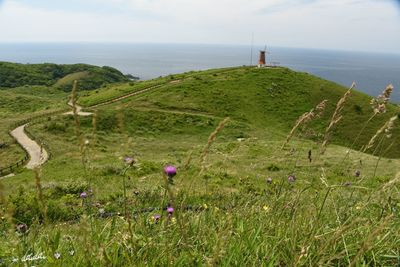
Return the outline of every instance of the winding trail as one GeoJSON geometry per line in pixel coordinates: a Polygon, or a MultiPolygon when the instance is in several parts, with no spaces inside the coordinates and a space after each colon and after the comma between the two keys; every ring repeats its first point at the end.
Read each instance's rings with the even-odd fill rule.
{"type": "MultiPolygon", "coordinates": [[[[29,155],[30,159],[25,167],[28,169],[33,169],[45,163],[49,158],[49,153],[41,146],[35,141],[30,138],[25,132],[25,127],[29,125],[29,122],[23,125],[16,128],[10,132],[11,136],[24,148],[29,155]]],[[[104,105],[116,102],[151,90],[163,86],[161,85],[157,85],[119,97],[102,103],[94,106],[104,105]]],[[[77,111],[79,116],[90,116],[94,114],[90,112],[86,112],[82,111],[83,107],[76,105],[77,111]]],[[[63,113],[63,115],[73,115],[73,111],[68,111],[70,112],[63,113]]],[[[68,101],[68,105],[72,107],[72,101],[68,101]]],[[[12,174],[1,178],[11,177],[14,175],[12,174]]]]}
{"type": "Polygon", "coordinates": [[[28,124],[28,123],[14,129],[10,133],[15,140],[26,150],[30,157],[30,159],[27,165],[26,164],[26,168],[31,169],[33,169],[41,165],[47,161],[49,157],[49,155],[47,151],[37,143],[28,136],[25,132],[25,128],[28,124]]]}
{"type": "MultiPolygon", "coordinates": [[[[76,105],[77,113],[80,116],[90,116],[94,114],[90,112],[84,112],[82,111],[82,107],[78,105],[76,105]]],[[[73,115],[73,111],[68,111],[70,112],[63,113],[63,115],[73,115]]],[[[73,107],[73,103],[70,101],[69,100],[68,105],[71,107],[73,107]]]]}
{"type": "MultiPolygon", "coordinates": [[[[92,108],[96,107],[113,103],[117,102],[130,97],[144,93],[164,86],[168,83],[164,83],[166,84],[160,84],[156,85],[140,90],[124,95],[108,100],[101,103],[90,106],[90,108],[92,108]]],[[[171,84],[172,84],[180,82],[180,80],[175,80],[173,81],[168,82],[171,84]]]]}
{"type": "MultiPolygon", "coordinates": [[[[33,169],[45,163],[49,158],[49,153],[41,146],[37,142],[33,140],[25,133],[25,128],[30,124],[28,123],[23,125],[16,128],[10,132],[11,136],[23,147],[30,156],[30,160],[25,167],[28,169],[33,169]]],[[[89,107],[92,108],[117,102],[127,98],[160,88],[168,84],[173,84],[180,83],[182,80],[174,80],[166,83],[156,85],[124,95],[117,97],[89,107]]],[[[82,112],[83,107],[76,105],[78,115],[83,116],[90,116],[94,114],[91,112],[82,112]]],[[[73,111],[68,111],[70,112],[63,113],[63,115],[73,115],[73,111]]],[[[186,113],[188,112],[176,111],[166,111],[173,113],[186,113]]],[[[198,115],[208,117],[213,117],[212,115],[204,114],[196,114],[198,115]]],[[[1,178],[11,177],[15,175],[12,173],[1,178]]],[[[68,101],[68,105],[72,107],[72,101],[68,101]]],[[[228,70],[227,72],[232,70],[228,70]]]]}
{"type": "MultiPolygon", "coordinates": [[[[25,133],[25,128],[30,124],[28,123],[23,125],[16,128],[10,132],[11,136],[26,150],[30,157],[29,161],[25,167],[28,169],[33,169],[45,163],[49,158],[49,153],[41,146],[37,142],[33,140],[25,133]]],[[[109,104],[120,101],[124,99],[150,91],[164,86],[169,83],[156,85],[137,91],[94,105],[89,108],[91,108],[109,104]]],[[[90,116],[94,114],[91,112],[83,112],[81,106],[76,105],[78,115],[83,116],[90,116]]],[[[73,115],[73,111],[68,111],[70,112],[63,113],[63,115],[73,115]]],[[[170,85],[171,84],[180,82],[180,80],[169,81],[170,85]]],[[[12,174],[0,178],[12,177],[14,175],[12,174]]],[[[72,101],[68,101],[68,105],[72,107],[72,101]]]]}

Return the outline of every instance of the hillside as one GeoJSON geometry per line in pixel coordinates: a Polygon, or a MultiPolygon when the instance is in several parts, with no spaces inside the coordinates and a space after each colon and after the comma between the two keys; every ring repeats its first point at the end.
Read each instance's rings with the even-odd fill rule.
{"type": "MultiPolygon", "coordinates": [[[[354,90],[345,106],[343,119],[338,125],[325,154],[319,155],[321,136],[332,115],[335,105],[347,88],[305,73],[295,72],[286,68],[263,69],[240,67],[179,74],[142,82],[111,85],[92,91],[79,91],[79,104],[88,106],[84,110],[93,112],[92,116],[68,116],[60,112],[31,122],[27,127],[28,135],[37,140],[44,140],[51,158],[37,172],[21,169],[14,176],[0,179],[0,232],[0,260],[11,265],[14,257],[21,258],[27,255],[43,253],[45,258],[35,263],[45,266],[332,266],[395,266],[398,262],[400,220],[398,191],[400,160],[384,156],[399,157],[399,128],[397,122],[391,138],[382,139],[374,155],[353,151],[346,157],[349,145],[372,113],[369,96],[354,90]],[[324,99],[329,101],[323,116],[313,121],[309,129],[296,134],[285,149],[280,149],[287,135],[299,116],[324,99]],[[176,170],[165,172],[164,167],[174,165],[176,170]]],[[[7,116],[0,117],[9,126],[28,115],[30,109],[33,115],[57,109],[67,103],[66,93],[52,87],[36,88],[29,97],[29,88],[24,87],[14,90],[5,90],[3,104],[7,116]],[[19,111],[15,99],[32,99],[19,111]]],[[[384,122],[399,111],[389,104],[388,112],[373,119],[359,140],[358,146],[364,145],[384,122]]],[[[87,77],[82,71],[65,79],[87,77]]],[[[9,147],[0,151],[2,158],[9,157],[9,147]]]]}
{"type": "Polygon", "coordinates": [[[7,143],[7,146],[0,148],[0,168],[5,167],[21,159],[24,155],[22,150],[14,141],[8,133],[12,128],[15,123],[36,115],[37,114],[45,113],[57,109],[65,109],[65,104],[68,99],[68,93],[56,88],[41,86],[26,86],[22,87],[14,88],[12,90],[4,89],[0,89],[0,143],[7,143]]]}
{"type": "MultiPolygon", "coordinates": [[[[314,121],[311,125],[312,132],[303,133],[306,137],[316,141],[321,141],[321,135],[328,124],[337,102],[343,95],[348,88],[306,73],[296,72],[286,68],[260,69],[248,68],[228,69],[213,73],[212,71],[188,74],[169,78],[180,82],[168,84],[162,89],[152,92],[143,97],[132,99],[125,104],[126,107],[141,108],[172,111],[205,113],[220,117],[228,116],[237,121],[248,124],[252,128],[261,131],[270,131],[284,135],[290,131],[298,117],[313,108],[324,99],[329,101],[323,117],[314,121]]],[[[345,106],[342,120],[334,131],[332,142],[349,147],[363,126],[362,122],[366,122],[373,113],[370,103],[371,97],[358,91],[354,90],[345,106]]],[[[389,105],[387,113],[378,116],[370,122],[357,142],[354,148],[359,148],[367,142],[385,122],[399,110],[393,105],[389,105]]],[[[113,86],[95,93],[84,94],[79,103],[84,104],[88,103],[93,104],[102,99],[101,95],[117,97],[118,93],[113,86]]],[[[400,157],[400,140],[393,138],[394,143],[385,155],[391,157],[400,157]]],[[[396,137],[400,134],[400,128],[396,125],[393,132],[396,137]]],[[[121,96],[129,90],[119,91],[121,96]]]]}
{"type": "Polygon", "coordinates": [[[115,69],[110,67],[100,67],[84,64],[60,65],[47,63],[43,64],[21,64],[4,62],[0,62],[0,88],[11,88],[29,85],[55,86],[67,91],[71,90],[73,80],[79,78],[80,82],[80,88],[83,90],[92,90],[107,84],[125,82],[129,80],[122,73],[115,69]]]}

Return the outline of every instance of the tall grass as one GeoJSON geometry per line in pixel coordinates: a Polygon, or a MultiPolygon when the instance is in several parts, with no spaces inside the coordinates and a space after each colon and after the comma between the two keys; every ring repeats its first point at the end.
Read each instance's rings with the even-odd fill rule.
{"type": "MultiPolygon", "coordinates": [[[[116,124],[123,139],[118,155],[128,155],[115,171],[121,179],[114,192],[102,192],[106,197],[101,199],[102,186],[84,198],[79,193],[92,187],[91,180],[84,185],[69,184],[63,187],[42,186],[42,177],[51,174],[36,172],[36,194],[22,191],[6,200],[0,187],[2,210],[15,209],[11,213],[12,221],[4,220],[0,221],[0,265],[77,266],[319,266],[395,266],[400,263],[400,222],[398,189],[400,174],[393,178],[380,177],[380,182],[364,180],[334,171],[328,163],[319,169],[310,166],[301,169],[294,181],[282,174],[291,168],[290,161],[277,146],[269,143],[271,152],[263,158],[262,165],[273,164],[280,165],[284,170],[276,174],[277,178],[255,184],[260,180],[243,171],[232,177],[215,177],[222,168],[213,162],[220,151],[210,149],[217,137],[227,125],[229,119],[224,119],[210,135],[204,147],[192,152],[184,167],[180,169],[174,184],[164,174],[155,186],[146,188],[137,194],[130,189],[141,179],[145,180],[147,175],[145,166],[131,149],[131,139],[125,125],[123,112],[117,112],[116,124]],[[200,174],[212,177],[214,186],[198,181],[200,174]],[[67,218],[56,217],[59,208],[74,215],[67,218]],[[32,210],[44,211],[29,218],[25,217],[32,210]],[[173,212],[166,212],[165,203],[174,208],[173,212]],[[192,163],[192,157],[199,158],[198,164],[192,163]],[[45,218],[46,223],[41,223],[40,218],[45,218]],[[230,182],[230,188],[224,188],[230,182]],[[26,229],[19,224],[26,224],[26,229]]],[[[89,151],[76,107],[77,90],[75,82],[73,93],[75,131],[85,177],[95,176],[95,171],[87,166],[88,158],[95,161],[88,153],[96,153],[97,115],[92,118],[91,142],[93,146],[89,151]]],[[[353,85],[339,101],[325,133],[323,151],[331,152],[327,147],[332,130],[344,115],[342,111],[353,85]]],[[[314,109],[300,117],[286,139],[284,147],[299,127],[314,118],[325,104],[324,100],[314,109]]],[[[393,127],[393,118],[377,132],[378,137],[393,127]]],[[[224,144],[228,147],[238,141],[224,140],[224,144]]],[[[163,166],[159,163],[156,171],[158,179],[163,166]]],[[[371,144],[375,144],[376,137],[365,147],[372,148],[371,144]]],[[[303,142],[293,142],[302,148],[303,142]]],[[[249,144],[249,150],[258,148],[249,144]]],[[[265,171],[262,176],[273,173],[265,171]]]]}
{"type": "Polygon", "coordinates": [[[323,112],[324,111],[326,106],[327,100],[323,100],[323,101],[319,103],[316,107],[305,113],[298,118],[294,126],[286,138],[286,142],[282,145],[282,150],[288,144],[290,140],[298,129],[301,126],[305,128],[309,122],[310,122],[314,119],[320,117],[323,112]]]}
{"type": "Polygon", "coordinates": [[[336,108],[332,116],[328,126],[325,131],[324,139],[321,146],[321,154],[324,154],[330,138],[331,133],[334,127],[339,123],[342,118],[343,115],[341,114],[346,102],[350,95],[352,90],[355,88],[356,84],[354,82],[351,87],[345,93],[342,98],[340,98],[336,105],[336,108]]]}

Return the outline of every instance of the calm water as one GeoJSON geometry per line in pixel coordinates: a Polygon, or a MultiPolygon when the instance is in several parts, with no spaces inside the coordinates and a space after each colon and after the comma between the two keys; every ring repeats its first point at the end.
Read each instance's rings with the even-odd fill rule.
{"type": "MultiPolygon", "coordinates": [[[[250,64],[250,46],[196,45],[154,44],[0,44],[0,61],[7,61],[25,63],[41,63],[45,62],[60,63],[87,63],[101,66],[106,65],[114,67],[127,74],[129,73],[144,79],[148,79],[175,73],[213,68],[246,65],[250,64]]],[[[393,83],[396,89],[393,98],[396,102],[400,102],[400,55],[347,52],[271,47],[269,59],[296,70],[305,71],[349,87],[354,80],[358,85],[358,89],[373,96],[378,95],[387,84],[393,83]]],[[[254,48],[253,63],[257,61],[258,47],[254,48]]]]}

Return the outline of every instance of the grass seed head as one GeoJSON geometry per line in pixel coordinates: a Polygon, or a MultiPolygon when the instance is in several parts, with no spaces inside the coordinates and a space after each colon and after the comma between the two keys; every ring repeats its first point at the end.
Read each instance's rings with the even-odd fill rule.
{"type": "Polygon", "coordinates": [[[373,98],[370,103],[373,109],[375,115],[376,114],[381,114],[386,112],[387,111],[386,108],[387,103],[390,101],[390,97],[392,93],[394,88],[392,84],[389,84],[382,93],[382,94],[377,97],[378,98],[373,98]]]}
{"type": "Polygon", "coordinates": [[[338,123],[342,118],[342,117],[341,113],[353,89],[354,89],[356,85],[353,81],[353,83],[351,86],[339,100],[336,105],[336,108],[331,118],[331,120],[328,126],[325,131],[324,141],[322,143],[321,150],[321,154],[324,154],[326,148],[329,141],[330,134],[334,126],[336,126],[338,123]]]}

